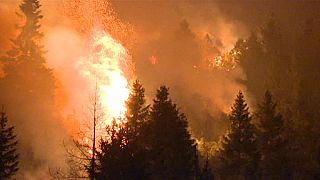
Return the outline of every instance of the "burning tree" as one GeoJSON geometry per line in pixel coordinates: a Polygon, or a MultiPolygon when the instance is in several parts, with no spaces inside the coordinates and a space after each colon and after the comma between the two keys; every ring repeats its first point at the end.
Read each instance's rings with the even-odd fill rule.
{"type": "Polygon", "coordinates": [[[6,113],[3,111],[1,112],[0,123],[0,179],[9,179],[13,177],[18,170],[18,165],[19,163],[18,158],[18,154],[16,153],[17,145],[17,140],[16,136],[14,132],[14,127],[12,126],[8,127],[8,121],[6,113]]]}

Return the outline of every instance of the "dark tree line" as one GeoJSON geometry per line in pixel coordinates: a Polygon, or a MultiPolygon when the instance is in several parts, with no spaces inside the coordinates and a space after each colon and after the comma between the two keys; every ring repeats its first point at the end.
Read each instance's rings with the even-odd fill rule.
{"type": "Polygon", "coordinates": [[[203,159],[199,154],[195,140],[191,137],[186,116],[180,112],[169,96],[169,89],[165,86],[161,86],[157,91],[152,105],[147,105],[144,94],[144,89],[139,81],[135,81],[132,86],[131,92],[126,104],[126,113],[124,117],[119,117],[113,121],[111,125],[108,125],[104,131],[106,135],[97,140],[96,150],[92,152],[92,148],[90,144],[76,142],[76,151],[68,151],[70,158],[67,170],[54,172],[53,177],[59,179],[77,179],[81,178],[96,179],[160,179],[190,179],[205,180],[214,178],[208,159],[202,166],[199,161],[203,159]]]}
{"type": "Polygon", "coordinates": [[[310,19],[302,27],[298,36],[290,37],[282,32],[281,27],[273,16],[268,23],[256,32],[252,32],[250,36],[246,39],[239,40],[233,50],[238,52],[237,61],[246,74],[247,78],[244,83],[256,102],[261,102],[258,106],[252,105],[253,114],[248,116],[246,108],[242,108],[243,115],[237,117],[236,126],[234,119],[235,109],[241,110],[239,103],[239,95],[234,105],[230,117],[230,127],[228,133],[223,138],[221,144],[221,150],[215,158],[215,166],[221,176],[235,174],[239,177],[227,177],[238,179],[241,177],[245,179],[252,179],[253,174],[261,179],[319,179],[320,159],[320,145],[319,140],[320,125],[318,120],[319,110],[320,87],[316,84],[320,77],[320,53],[316,50],[320,48],[320,23],[314,19],[310,19]],[[253,143],[252,136],[257,142],[256,148],[260,156],[255,163],[260,165],[256,169],[254,174],[249,173],[250,171],[243,169],[252,163],[249,152],[254,152],[251,147],[253,145],[245,145],[247,141],[253,143]],[[270,90],[279,103],[276,103],[268,91],[262,99],[263,94],[266,89],[270,90]],[[246,125],[247,130],[237,121],[246,122],[251,123],[246,125]],[[250,130],[250,126],[256,126],[254,131],[250,130]],[[237,168],[226,168],[232,165],[239,167],[237,168]],[[248,138],[243,140],[242,136],[248,138]],[[247,176],[248,172],[251,176],[247,176]]]}
{"type": "Polygon", "coordinates": [[[200,168],[198,153],[195,141],[190,134],[186,117],[183,113],[180,113],[176,105],[172,101],[169,96],[169,89],[162,85],[157,91],[156,96],[151,106],[145,104],[144,89],[137,80],[133,85],[132,92],[127,102],[127,113],[121,124],[115,122],[107,128],[108,137],[100,141],[100,149],[97,154],[97,166],[99,167],[95,175],[95,179],[191,179],[208,179],[204,177],[213,177],[207,167],[200,168]]]}
{"type": "Polygon", "coordinates": [[[264,98],[257,108],[253,115],[250,114],[248,105],[246,103],[242,92],[239,92],[232,107],[232,110],[229,116],[230,126],[227,132],[223,137],[220,143],[220,147],[217,152],[213,165],[217,171],[218,176],[222,179],[247,179],[245,180],[256,179],[277,180],[292,179],[292,172],[289,165],[288,152],[288,139],[284,133],[284,122],[282,116],[278,111],[277,106],[269,92],[267,91],[264,98]]]}

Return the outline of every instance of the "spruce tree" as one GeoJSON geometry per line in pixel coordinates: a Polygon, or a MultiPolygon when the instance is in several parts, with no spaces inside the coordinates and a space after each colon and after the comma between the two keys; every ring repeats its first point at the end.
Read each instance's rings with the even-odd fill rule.
{"type": "Polygon", "coordinates": [[[169,91],[167,87],[162,86],[157,91],[156,97],[150,111],[149,134],[148,148],[150,148],[150,155],[152,178],[155,179],[195,179],[197,168],[196,149],[196,145],[187,129],[188,125],[186,116],[178,110],[177,106],[173,103],[169,97],[169,91]]]}
{"type": "Polygon", "coordinates": [[[128,138],[129,142],[133,140],[133,144],[140,143],[142,143],[141,140],[143,132],[145,128],[145,125],[148,119],[149,110],[149,106],[146,105],[145,95],[144,94],[145,90],[141,84],[138,80],[137,80],[133,83],[131,92],[127,101],[126,102],[126,109],[127,107],[126,117],[128,134],[128,138]]]}
{"type": "Polygon", "coordinates": [[[50,138],[51,140],[46,146],[51,148],[61,140],[59,135],[60,129],[57,119],[54,101],[55,80],[51,69],[46,67],[46,61],[44,55],[44,49],[41,44],[41,40],[43,35],[40,31],[40,21],[43,17],[40,10],[41,6],[39,0],[23,0],[19,7],[20,9],[19,15],[23,18],[23,23],[18,28],[19,34],[12,42],[12,47],[5,57],[0,58],[0,60],[3,65],[4,76],[0,80],[0,101],[8,106],[8,115],[13,118],[16,124],[22,124],[16,129],[18,134],[23,132],[24,134],[19,142],[19,146],[25,150],[21,152],[21,168],[31,169],[32,166],[38,167],[47,162],[46,158],[50,156],[44,151],[32,148],[43,142],[50,138]],[[18,111],[12,112],[11,109],[15,109],[19,107],[18,111]],[[41,154],[42,159],[37,158],[41,154]],[[38,128],[41,123],[42,129],[38,128]]]}
{"type": "Polygon", "coordinates": [[[6,113],[2,111],[1,113],[0,122],[0,179],[11,179],[15,175],[19,168],[18,169],[19,160],[18,162],[17,145],[17,140],[16,136],[14,132],[14,128],[15,127],[11,126],[8,127],[8,119],[6,113]]]}
{"type": "Polygon", "coordinates": [[[263,179],[290,179],[289,174],[287,152],[287,142],[284,135],[284,121],[282,115],[277,112],[277,104],[273,100],[271,94],[267,91],[265,94],[264,101],[258,105],[257,113],[256,111],[255,115],[258,125],[258,137],[259,147],[262,157],[260,164],[261,164],[261,174],[263,179]]]}
{"type": "Polygon", "coordinates": [[[125,136],[126,132],[126,128],[125,128],[114,120],[111,126],[107,126],[107,139],[101,140],[100,145],[100,149],[97,153],[98,166],[95,179],[103,180],[104,179],[116,180],[119,179],[137,179],[131,176],[130,168],[132,167],[132,158],[127,145],[128,141],[125,136]]]}
{"type": "Polygon", "coordinates": [[[110,138],[106,140],[102,140],[100,144],[101,150],[98,154],[98,159],[101,166],[99,174],[99,179],[135,179],[140,180],[145,179],[149,179],[149,175],[147,163],[147,151],[145,147],[146,128],[147,118],[149,113],[148,110],[149,106],[145,105],[144,89],[139,81],[135,81],[132,86],[132,90],[126,103],[127,111],[122,123],[117,125],[114,121],[112,126],[108,128],[107,134],[110,138]]]}
{"type": "Polygon", "coordinates": [[[11,93],[6,92],[9,97],[15,97],[15,99],[19,99],[25,96],[25,98],[33,98],[38,102],[44,102],[47,104],[53,104],[54,87],[54,78],[52,72],[52,70],[46,67],[43,47],[40,42],[43,35],[40,31],[40,21],[43,17],[40,8],[41,6],[38,0],[23,0],[20,6],[20,10],[24,14],[20,15],[26,19],[23,26],[19,27],[20,33],[15,40],[12,40],[12,50],[8,51],[7,56],[1,58],[1,60],[4,64],[4,69],[5,77],[0,81],[2,86],[6,85],[9,87],[5,89],[11,93]],[[13,94],[15,93],[20,93],[21,95],[13,94]]]}
{"type": "Polygon", "coordinates": [[[221,147],[218,158],[220,162],[219,170],[221,175],[225,177],[230,177],[234,178],[239,179],[243,178],[247,180],[254,179],[258,179],[258,165],[260,156],[259,155],[257,148],[256,132],[255,127],[251,122],[251,118],[248,107],[243,96],[242,92],[239,92],[232,107],[232,110],[229,117],[231,124],[227,134],[223,138],[221,142],[221,147]]]}
{"type": "Polygon", "coordinates": [[[126,145],[131,155],[131,161],[132,165],[129,170],[132,179],[148,179],[149,173],[147,158],[147,150],[145,144],[147,134],[146,130],[149,113],[149,107],[146,103],[145,96],[144,94],[145,90],[141,84],[137,79],[133,84],[131,92],[128,99],[126,103],[127,112],[126,113],[126,122],[124,125],[126,129],[127,134],[126,132],[125,136],[128,141],[126,145]]]}

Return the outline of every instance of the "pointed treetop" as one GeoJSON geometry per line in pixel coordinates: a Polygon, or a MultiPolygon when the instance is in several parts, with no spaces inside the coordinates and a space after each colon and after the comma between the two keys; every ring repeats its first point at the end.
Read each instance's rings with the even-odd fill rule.
{"type": "Polygon", "coordinates": [[[41,14],[40,6],[41,7],[39,0],[24,0],[19,7],[23,14],[22,16],[25,16],[25,24],[22,28],[23,32],[21,34],[22,36],[27,34],[31,37],[36,37],[40,38],[44,35],[43,34],[39,32],[40,25],[40,21],[43,17],[41,14]]]}
{"type": "Polygon", "coordinates": [[[156,101],[163,101],[161,102],[169,101],[169,88],[165,86],[161,86],[157,91],[156,97],[156,101]]]}
{"type": "Polygon", "coordinates": [[[231,117],[236,117],[245,115],[247,116],[249,115],[248,108],[248,107],[245,101],[243,93],[240,90],[239,92],[232,107],[231,106],[232,111],[231,113],[231,117]]]}

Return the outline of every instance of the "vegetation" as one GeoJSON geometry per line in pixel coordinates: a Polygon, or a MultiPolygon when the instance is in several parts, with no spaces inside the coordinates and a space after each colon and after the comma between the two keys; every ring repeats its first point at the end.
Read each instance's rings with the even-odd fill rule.
{"type": "Polygon", "coordinates": [[[231,177],[237,179],[259,179],[258,172],[258,167],[260,156],[257,145],[257,141],[256,132],[255,126],[251,123],[251,118],[247,104],[245,102],[242,92],[239,92],[236,99],[229,117],[231,124],[227,134],[223,138],[221,142],[221,148],[219,151],[218,160],[219,158],[221,164],[219,168],[218,167],[220,174],[224,177],[231,177]]]}
{"type": "MultiPolygon", "coordinates": [[[[304,24],[299,36],[288,37],[275,18],[273,17],[258,30],[251,33],[249,37],[239,40],[231,51],[226,53],[224,57],[232,60],[232,64],[221,62],[219,68],[226,68],[228,72],[237,67],[241,67],[247,78],[240,81],[247,90],[250,107],[246,102],[244,94],[240,91],[231,107],[231,111],[227,113],[221,111],[221,117],[212,117],[209,110],[203,111],[189,104],[188,109],[196,108],[200,115],[190,113],[188,117],[205,117],[205,125],[196,125],[197,121],[193,121],[199,132],[212,133],[212,128],[204,129],[208,122],[224,117],[229,113],[226,123],[229,129],[221,135],[221,139],[209,145],[218,147],[214,153],[200,152],[196,139],[193,135],[193,127],[189,127],[188,118],[172,100],[167,86],[162,86],[158,89],[152,103],[148,104],[145,95],[145,90],[138,80],[132,84],[130,95],[126,103],[126,112],[122,117],[118,117],[103,130],[104,136],[98,139],[96,135],[96,126],[100,117],[96,112],[99,105],[95,96],[93,111],[93,137],[90,143],[81,143],[75,139],[75,147],[78,151],[68,151],[69,159],[68,176],[59,176],[59,178],[120,179],[150,179],[159,180],[163,179],[204,180],[214,179],[241,180],[269,179],[273,180],[300,179],[320,179],[320,117],[320,86],[315,84],[320,80],[320,24],[311,19],[304,24]]],[[[46,67],[45,50],[41,43],[43,35],[40,30],[40,21],[43,17],[39,0],[23,0],[19,7],[25,22],[16,29],[20,32],[12,42],[12,47],[5,56],[0,58],[4,74],[0,79],[0,102],[6,105],[8,112],[0,113],[0,179],[8,179],[16,177],[19,169],[42,169],[41,164],[47,163],[40,158],[39,154],[45,156],[55,150],[56,146],[41,144],[41,152],[35,150],[33,144],[35,139],[39,142],[51,143],[52,134],[59,136],[58,112],[54,104],[55,81],[52,69],[46,67]],[[8,126],[7,113],[12,121],[15,126],[8,126]],[[25,134],[28,138],[20,135],[18,147],[16,134],[25,134]]],[[[197,58],[201,51],[197,46],[195,53],[183,50],[195,47],[197,43],[196,35],[185,19],[180,25],[180,28],[172,39],[177,43],[168,45],[171,48],[158,52],[163,52],[159,59],[164,59],[173,54],[185,61],[173,61],[168,64],[179,68],[186,64],[191,66],[181,68],[185,74],[190,71],[194,75],[199,73],[201,61],[197,58]]],[[[185,78],[178,87],[179,91],[184,91],[185,78]]],[[[195,93],[193,102],[204,100],[195,93]]],[[[152,66],[166,66],[160,61],[156,61],[152,66]]],[[[172,76],[179,79],[182,74],[174,72],[172,76]]],[[[189,102],[179,101],[182,108],[189,102]]],[[[188,97],[187,91],[178,95],[188,97]]],[[[224,61],[222,55],[218,61],[224,61]]],[[[193,85],[194,89],[200,88],[193,85]]],[[[209,140],[203,137],[204,141],[209,140]]]]}
{"type": "Polygon", "coordinates": [[[48,148],[52,148],[59,136],[52,137],[51,134],[59,134],[60,129],[55,112],[54,100],[55,82],[52,70],[47,68],[44,53],[44,49],[40,42],[43,35],[40,31],[40,21],[43,17],[40,8],[41,6],[38,0],[23,0],[19,7],[21,12],[20,16],[24,19],[24,23],[18,27],[19,34],[12,42],[12,48],[8,51],[6,56],[0,58],[3,69],[4,76],[0,78],[0,102],[6,106],[8,114],[14,124],[19,124],[16,129],[18,135],[21,133],[30,138],[21,138],[18,145],[24,150],[20,152],[21,164],[21,168],[32,169],[37,169],[39,163],[42,161],[39,154],[44,153],[35,150],[33,144],[33,139],[37,138],[39,142],[47,142],[48,148]],[[33,123],[26,123],[27,120],[33,123]]]}
{"type": "Polygon", "coordinates": [[[262,156],[260,164],[260,171],[263,179],[289,179],[290,177],[289,165],[287,151],[288,153],[288,141],[285,135],[285,129],[283,116],[277,112],[277,106],[275,102],[273,102],[272,96],[268,91],[265,93],[265,97],[262,103],[258,105],[258,108],[255,117],[257,121],[258,131],[258,136],[259,148],[262,156]]]}
{"type": "Polygon", "coordinates": [[[8,126],[8,119],[6,114],[3,110],[1,113],[0,122],[0,179],[10,179],[14,177],[19,168],[18,166],[19,164],[18,156],[17,151],[17,138],[14,131],[14,127],[12,126],[8,126]]]}

